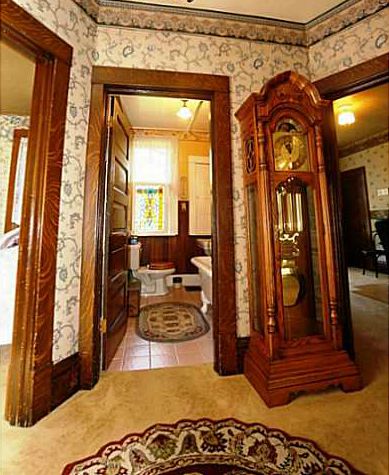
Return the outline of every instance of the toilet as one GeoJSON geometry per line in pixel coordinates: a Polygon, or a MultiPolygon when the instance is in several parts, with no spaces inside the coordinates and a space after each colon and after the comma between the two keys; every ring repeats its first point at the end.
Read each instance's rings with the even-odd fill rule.
{"type": "Polygon", "coordinates": [[[137,244],[132,244],[128,245],[128,254],[129,268],[135,277],[141,281],[141,295],[148,296],[154,295],[152,296],[164,295],[169,292],[166,281],[166,277],[174,273],[175,269],[173,263],[152,263],[147,266],[140,266],[141,243],[137,244]]]}

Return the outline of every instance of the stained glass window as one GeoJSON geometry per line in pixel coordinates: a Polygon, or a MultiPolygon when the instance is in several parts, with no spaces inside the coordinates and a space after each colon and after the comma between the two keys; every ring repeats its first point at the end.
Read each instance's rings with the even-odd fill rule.
{"type": "Polygon", "coordinates": [[[133,204],[133,232],[138,235],[159,234],[177,234],[177,194],[176,190],[177,174],[177,140],[169,137],[141,137],[134,138],[132,160],[133,204]]]}
{"type": "Polygon", "coordinates": [[[163,186],[143,185],[135,185],[135,230],[142,232],[162,232],[164,229],[164,216],[165,212],[164,199],[165,191],[163,186]]]}

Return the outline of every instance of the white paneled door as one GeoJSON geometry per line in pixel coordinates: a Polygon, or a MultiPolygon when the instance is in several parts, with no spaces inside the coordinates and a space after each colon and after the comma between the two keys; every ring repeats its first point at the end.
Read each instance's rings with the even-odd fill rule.
{"type": "Polygon", "coordinates": [[[210,161],[208,156],[189,156],[189,203],[189,235],[211,235],[211,221],[212,193],[210,179],[210,161]]]}

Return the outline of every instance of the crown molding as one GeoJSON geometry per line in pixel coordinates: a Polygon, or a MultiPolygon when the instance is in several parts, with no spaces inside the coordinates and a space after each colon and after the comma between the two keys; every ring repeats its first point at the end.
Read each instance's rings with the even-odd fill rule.
{"type": "Polygon", "coordinates": [[[180,7],[163,6],[152,4],[142,4],[129,1],[117,0],[74,0],[98,25],[107,26],[172,32],[213,36],[271,43],[294,46],[311,46],[325,38],[353,25],[387,7],[389,0],[347,0],[337,7],[321,15],[310,22],[305,24],[265,18],[180,7]]]}

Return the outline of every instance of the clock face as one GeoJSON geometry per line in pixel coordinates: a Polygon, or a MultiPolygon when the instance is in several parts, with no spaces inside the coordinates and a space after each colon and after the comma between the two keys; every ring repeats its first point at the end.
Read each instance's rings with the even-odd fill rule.
{"type": "Polygon", "coordinates": [[[286,134],[276,137],[275,136],[274,150],[276,170],[294,170],[301,169],[307,160],[306,149],[305,144],[301,136],[290,134],[286,134]]]}
{"type": "Polygon", "coordinates": [[[309,167],[307,156],[306,136],[302,130],[301,126],[291,119],[283,119],[283,121],[278,124],[276,130],[273,134],[273,148],[275,164],[275,169],[278,171],[294,170],[307,171],[309,167]]]}

